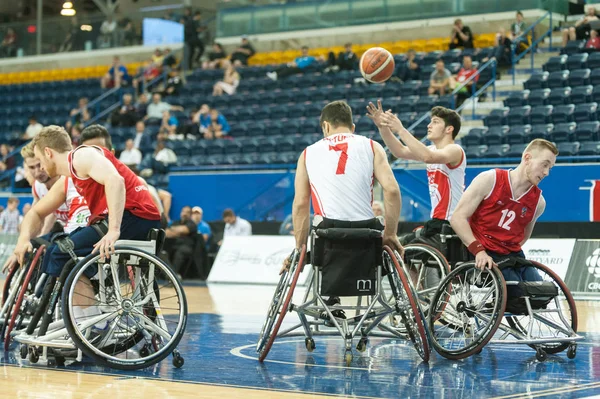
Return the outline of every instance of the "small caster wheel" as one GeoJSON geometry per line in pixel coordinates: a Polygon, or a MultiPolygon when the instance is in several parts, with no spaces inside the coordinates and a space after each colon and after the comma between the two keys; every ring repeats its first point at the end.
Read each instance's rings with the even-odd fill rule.
{"type": "Polygon", "coordinates": [[[345,363],[347,367],[349,367],[353,359],[353,355],[351,351],[346,351],[345,354],[345,363]]]}
{"type": "Polygon", "coordinates": [[[29,361],[33,364],[37,363],[39,359],[39,355],[35,349],[31,349],[29,353],[29,361]]]}
{"type": "Polygon", "coordinates": [[[173,356],[173,360],[172,362],[174,367],[177,368],[181,368],[184,364],[184,358],[180,355],[178,354],[173,356]]]}
{"type": "Polygon", "coordinates": [[[308,352],[313,352],[316,347],[315,343],[313,338],[305,338],[305,346],[308,352]]]}
{"type": "Polygon", "coordinates": [[[21,345],[20,348],[20,355],[21,359],[26,359],[28,354],[28,349],[26,345],[21,345]]]}
{"type": "Polygon", "coordinates": [[[366,337],[362,337],[364,338],[360,338],[359,342],[358,342],[356,347],[357,351],[362,352],[364,352],[365,351],[367,346],[368,340],[366,337]]]}
{"type": "Polygon", "coordinates": [[[576,351],[577,347],[576,344],[572,344],[568,347],[567,356],[570,359],[574,359],[576,356],[576,351]]]}
{"type": "Polygon", "coordinates": [[[55,367],[57,366],[57,362],[56,359],[52,358],[48,358],[47,362],[47,366],[50,367],[55,367]]]}
{"type": "Polygon", "coordinates": [[[547,358],[547,354],[542,348],[538,348],[536,351],[536,359],[540,362],[544,362],[547,358]]]}
{"type": "Polygon", "coordinates": [[[140,357],[144,358],[149,356],[150,354],[150,350],[148,346],[149,345],[145,345],[140,349],[139,353],[140,357]]]}

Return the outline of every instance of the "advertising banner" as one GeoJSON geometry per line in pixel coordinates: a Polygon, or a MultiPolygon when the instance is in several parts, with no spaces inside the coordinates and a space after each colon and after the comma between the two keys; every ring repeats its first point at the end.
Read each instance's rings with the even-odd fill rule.
{"type": "Polygon", "coordinates": [[[566,278],[566,284],[573,293],[582,293],[596,295],[600,295],[600,240],[577,240],[573,253],[566,278]]]}
{"type": "Polygon", "coordinates": [[[557,273],[561,279],[565,280],[569,264],[576,240],[574,239],[529,239],[522,247],[527,259],[536,261],[547,266],[557,273]]]}

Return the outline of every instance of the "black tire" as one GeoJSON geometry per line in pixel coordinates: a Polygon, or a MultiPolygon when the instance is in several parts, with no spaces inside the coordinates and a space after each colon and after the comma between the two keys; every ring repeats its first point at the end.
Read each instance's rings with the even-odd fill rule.
{"type": "MultiPolygon", "coordinates": [[[[71,296],[74,291],[74,285],[87,267],[96,264],[100,256],[96,254],[91,254],[77,264],[67,278],[62,295],[62,307],[65,326],[70,336],[77,348],[100,364],[117,369],[126,370],[134,370],[148,367],[159,362],[168,356],[174,351],[184,334],[187,321],[187,302],[181,283],[171,268],[154,255],[135,248],[118,246],[115,250],[115,255],[134,256],[153,264],[171,283],[179,302],[180,308],[178,312],[179,320],[175,329],[168,342],[157,351],[153,351],[146,357],[135,359],[123,359],[114,357],[119,353],[111,355],[107,353],[101,348],[97,348],[86,339],[79,328],[75,325],[71,304],[71,296]]],[[[138,313],[138,317],[142,315],[148,318],[144,313],[138,313]]],[[[135,334],[127,339],[132,339],[135,334]]],[[[120,261],[119,267],[123,266],[120,261]]]]}

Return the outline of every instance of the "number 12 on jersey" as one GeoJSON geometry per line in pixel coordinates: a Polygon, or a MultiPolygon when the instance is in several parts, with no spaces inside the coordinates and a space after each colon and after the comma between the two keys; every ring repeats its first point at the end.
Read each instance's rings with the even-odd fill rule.
{"type": "Polygon", "coordinates": [[[511,229],[510,225],[514,220],[516,216],[515,212],[511,210],[507,209],[505,209],[500,212],[502,212],[502,216],[499,221],[498,226],[506,230],[510,230],[511,229]]]}
{"type": "Polygon", "coordinates": [[[346,165],[348,157],[347,151],[348,149],[348,143],[339,143],[334,146],[330,145],[328,150],[332,151],[341,152],[336,171],[336,175],[341,175],[345,174],[346,165]]]}

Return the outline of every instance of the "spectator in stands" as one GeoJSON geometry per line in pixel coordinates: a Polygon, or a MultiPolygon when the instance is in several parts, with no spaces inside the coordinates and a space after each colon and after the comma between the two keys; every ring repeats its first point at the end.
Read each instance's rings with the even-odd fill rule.
{"type": "Polygon", "coordinates": [[[74,124],[69,131],[70,136],[72,141],[73,148],[75,148],[80,145],[81,137],[81,132],[82,128],[80,124],[74,124]]]}
{"type": "Polygon", "coordinates": [[[97,45],[98,48],[108,48],[112,46],[116,46],[117,42],[117,24],[115,20],[110,16],[101,24],[100,30],[100,35],[98,36],[97,45]]]}
{"type": "Polygon", "coordinates": [[[178,139],[177,135],[177,131],[179,124],[178,118],[170,114],[171,113],[167,110],[163,112],[163,116],[161,125],[160,130],[167,135],[167,139],[173,140],[174,139],[178,139]]]}
{"type": "Polygon", "coordinates": [[[180,93],[180,91],[183,86],[183,81],[180,75],[180,72],[178,68],[171,69],[171,71],[167,80],[166,84],[162,90],[162,96],[171,96],[169,95],[178,96],[180,93]]]}
{"type": "Polygon", "coordinates": [[[133,139],[134,148],[139,149],[145,149],[151,147],[151,138],[146,131],[144,122],[140,120],[135,125],[136,132],[133,139]]]}
{"type": "Polygon", "coordinates": [[[135,105],[136,112],[138,116],[138,119],[142,119],[147,115],[148,101],[148,95],[145,93],[143,93],[139,95],[135,105]]]}
{"type": "Polygon", "coordinates": [[[242,35],[241,40],[241,45],[236,49],[232,52],[230,60],[234,66],[238,67],[242,65],[247,66],[248,64],[248,59],[253,56],[256,52],[254,48],[250,43],[246,35],[242,35]]]}
{"type": "Polygon", "coordinates": [[[88,121],[92,118],[88,108],[88,97],[81,97],[78,102],[78,107],[71,110],[70,113],[71,118],[77,123],[83,123],[88,121]]]}
{"type": "Polygon", "coordinates": [[[398,65],[396,72],[396,78],[402,82],[413,80],[419,80],[420,76],[421,69],[419,64],[417,63],[415,50],[410,49],[406,56],[406,61],[398,65]]]}
{"type": "Polygon", "coordinates": [[[153,63],[159,67],[160,68],[162,67],[164,60],[164,55],[162,51],[158,48],[156,48],[151,57],[153,63]]]}
{"type": "Polygon", "coordinates": [[[591,30],[590,22],[595,21],[599,19],[596,13],[596,8],[591,6],[587,8],[585,16],[574,24],[576,25],[562,30],[562,45],[564,48],[569,40],[584,40],[588,38],[591,30]]]}
{"type": "Polygon", "coordinates": [[[473,35],[471,29],[467,26],[463,25],[462,19],[455,19],[453,27],[451,33],[451,38],[449,47],[450,49],[461,48],[470,49],[474,48],[473,41],[473,35]]]}
{"type": "Polygon", "coordinates": [[[218,139],[230,134],[230,127],[225,117],[216,109],[212,108],[210,111],[210,117],[211,123],[204,133],[204,139],[218,139]]]}
{"type": "Polygon", "coordinates": [[[18,197],[10,197],[7,202],[7,206],[5,210],[0,214],[0,232],[7,234],[19,234],[19,228],[22,217],[18,209],[19,201],[18,197]]]}
{"type": "Polygon", "coordinates": [[[445,68],[444,60],[439,59],[435,65],[435,70],[431,73],[430,78],[430,86],[428,90],[429,95],[437,94],[441,95],[445,95],[448,90],[449,91],[451,78],[452,76],[449,70],[445,68]]]}
{"type": "Polygon", "coordinates": [[[191,19],[184,20],[184,41],[188,48],[188,68],[193,69],[195,63],[199,62],[205,50],[205,46],[201,36],[206,28],[205,28],[201,22],[202,16],[200,11],[196,11],[191,19]]]}
{"type": "Polygon", "coordinates": [[[15,57],[17,53],[17,36],[15,30],[12,28],[8,28],[6,32],[2,42],[0,44],[0,56],[5,57],[15,57]]]}
{"type": "Polygon", "coordinates": [[[137,173],[138,167],[142,160],[142,154],[139,149],[135,148],[133,139],[128,139],[125,144],[125,149],[120,153],[119,160],[135,172],[137,173]]]}
{"type": "Polygon", "coordinates": [[[157,61],[154,61],[154,57],[145,62],[144,66],[139,68],[135,76],[132,81],[132,85],[136,91],[136,93],[140,93],[140,86],[144,92],[150,89],[149,83],[151,82],[161,74],[162,66],[162,58],[158,57],[157,61]]]}
{"type": "Polygon", "coordinates": [[[22,137],[23,140],[30,140],[32,139],[42,130],[43,126],[38,122],[36,117],[33,114],[29,119],[29,124],[26,129],[24,134],[22,137]]]}
{"type": "Polygon", "coordinates": [[[162,97],[160,93],[154,93],[152,96],[152,103],[148,105],[146,117],[144,119],[147,124],[161,124],[163,120],[164,112],[173,110],[180,111],[184,111],[183,107],[179,106],[171,105],[167,103],[162,101],[162,97]]]}
{"type": "Polygon", "coordinates": [[[196,128],[192,128],[191,133],[195,134],[199,133],[203,135],[211,125],[210,111],[210,107],[206,104],[202,104],[199,110],[196,111],[192,116],[192,122],[196,128]]]}
{"type": "Polygon", "coordinates": [[[165,231],[167,240],[165,242],[170,259],[171,265],[176,273],[181,274],[191,260],[195,243],[195,235],[197,231],[197,226],[191,218],[191,206],[184,206],[181,210],[180,215],[180,219],[173,222],[165,231]]]}
{"type": "Polygon", "coordinates": [[[212,50],[208,54],[208,60],[203,62],[202,67],[204,69],[210,69],[221,68],[223,62],[227,60],[227,55],[225,51],[220,43],[215,42],[212,46],[212,50]]]}
{"type": "MultiPolygon", "coordinates": [[[[165,146],[165,142],[162,140],[158,140],[154,155],[154,160],[162,165],[166,169],[168,169],[168,166],[172,164],[177,162],[177,157],[173,150],[165,146]]],[[[155,169],[157,168],[152,168],[155,169]]]]}
{"type": "Polygon", "coordinates": [[[125,46],[130,46],[136,44],[137,40],[136,41],[137,36],[133,22],[128,18],[124,18],[121,22],[119,30],[120,41],[120,45],[125,46]]]}
{"type": "MultiPolygon", "coordinates": [[[[498,66],[508,66],[512,65],[512,56],[511,51],[512,41],[508,36],[503,28],[500,28],[499,32],[496,37],[494,56],[497,61],[498,66]]],[[[489,58],[483,58],[482,62],[487,62],[489,58]]]]}
{"type": "Polygon", "coordinates": [[[590,33],[590,38],[586,43],[585,47],[589,49],[591,49],[600,50],[600,40],[598,32],[595,30],[591,30],[590,33]]]}
{"type": "Polygon", "coordinates": [[[128,72],[126,67],[120,63],[120,57],[116,56],[113,59],[113,63],[111,67],[105,76],[101,80],[101,88],[108,88],[126,86],[131,83],[131,77],[128,72]]]}
{"type": "MultiPolygon", "coordinates": [[[[265,75],[271,79],[276,80],[280,78],[284,78],[292,75],[302,73],[304,69],[312,65],[318,61],[316,57],[311,56],[307,55],[309,50],[307,46],[302,46],[302,55],[296,58],[294,62],[291,62],[275,71],[269,72],[265,75]]],[[[323,60],[322,56],[320,59],[323,60]]]]}
{"type": "Polygon", "coordinates": [[[177,60],[175,56],[170,48],[165,48],[164,52],[163,67],[172,68],[174,68],[177,64],[177,60]]]}
{"type": "Polygon", "coordinates": [[[6,144],[1,144],[0,147],[0,172],[13,169],[15,166],[15,161],[14,157],[9,157],[10,151],[11,153],[11,148],[6,144]]]}
{"type": "Polygon", "coordinates": [[[114,110],[111,116],[111,125],[114,127],[122,126],[123,127],[130,127],[134,126],[139,118],[136,108],[133,103],[133,98],[131,94],[128,93],[123,95],[122,100],[122,105],[118,108],[114,110]]]}
{"type": "Polygon", "coordinates": [[[194,206],[192,209],[192,217],[191,215],[192,220],[197,226],[197,233],[202,235],[206,246],[209,247],[209,240],[212,236],[212,232],[209,224],[203,221],[203,212],[202,208],[198,206],[194,206]]]}
{"type": "Polygon", "coordinates": [[[381,216],[384,217],[385,215],[385,210],[383,202],[379,201],[373,201],[372,205],[372,209],[375,217],[381,216]]]}
{"type": "MultiPolygon", "coordinates": [[[[236,216],[233,210],[228,208],[223,211],[222,217],[225,223],[225,227],[223,237],[224,240],[226,237],[235,236],[248,236],[252,235],[252,227],[250,223],[246,220],[238,216],[236,216]]],[[[220,246],[222,243],[222,239],[218,244],[220,246]]]]}
{"type": "Polygon", "coordinates": [[[328,57],[328,67],[323,71],[326,73],[331,71],[333,72],[337,72],[340,70],[355,70],[357,66],[358,62],[357,56],[352,50],[352,43],[345,43],[345,51],[338,53],[337,58],[333,52],[329,52],[328,57]]]}
{"type": "Polygon", "coordinates": [[[516,20],[511,26],[511,31],[512,37],[514,42],[517,47],[517,52],[525,51],[529,45],[529,40],[527,34],[523,34],[527,29],[527,24],[525,23],[523,15],[521,11],[517,11],[516,16],[516,20]]]}
{"type": "MultiPolygon", "coordinates": [[[[464,55],[462,68],[459,71],[456,76],[454,76],[451,89],[455,90],[454,89],[462,85],[472,76],[477,73],[477,69],[473,67],[472,57],[468,55],[464,55]]],[[[472,92],[473,84],[476,84],[480,76],[478,75],[474,77],[474,78],[458,91],[457,96],[456,108],[460,107],[464,102],[467,98],[471,97],[472,92]]]]}
{"type": "Polygon", "coordinates": [[[240,82],[240,75],[237,71],[232,63],[226,60],[226,66],[224,74],[223,80],[217,82],[213,87],[213,96],[220,96],[224,93],[231,95],[235,93],[238,86],[240,82]]]}

